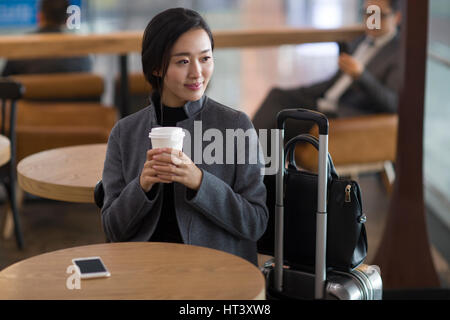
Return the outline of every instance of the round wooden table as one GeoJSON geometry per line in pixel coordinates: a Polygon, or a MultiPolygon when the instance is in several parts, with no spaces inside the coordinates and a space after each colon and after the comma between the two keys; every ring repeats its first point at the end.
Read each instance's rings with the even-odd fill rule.
{"type": "Polygon", "coordinates": [[[53,149],[37,153],[29,156],[21,160],[17,165],[18,182],[22,189],[32,194],[42,197],[57,200],[73,202],[94,203],[94,189],[97,182],[101,179],[106,152],[106,144],[91,144],[53,149]]]}
{"type": "Polygon", "coordinates": [[[130,242],[128,243],[109,243],[70,248],[39,255],[19,262],[8,267],[0,272],[0,299],[114,299],[191,300],[195,299],[208,300],[224,300],[235,299],[240,300],[265,299],[265,279],[257,267],[242,258],[217,250],[197,246],[169,243],[143,242],[130,242]],[[81,280],[79,289],[67,287],[68,278],[74,274],[66,273],[74,258],[85,257],[100,256],[111,274],[108,278],[85,279],[81,280]]]}
{"type": "Polygon", "coordinates": [[[10,140],[6,137],[2,135],[0,135],[0,166],[4,165],[5,164],[9,161],[11,157],[10,148],[10,140]]]}

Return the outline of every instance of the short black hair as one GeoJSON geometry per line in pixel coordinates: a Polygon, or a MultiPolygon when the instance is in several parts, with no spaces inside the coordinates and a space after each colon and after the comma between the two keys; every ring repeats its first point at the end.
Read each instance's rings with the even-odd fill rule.
{"type": "Polygon", "coordinates": [[[58,26],[64,24],[67,19],[67,9],[70,4],[68,0],[41,0],[40,5],[40,11],[44,16],[46,22],[50,25],[54,25],[58,26]]]}
{"type": "Polygon", "coordinates": [[[142,44],[142,65],[145,78],[149,82],[153,89],[161,93],[162,91],[162,80],[166,74],[170,58],[170,53],[173,46],[180,36],[186,32],[193,29],[201,29],[205,30],[209,37],[211,42],[211,48],[214,49],[214,42],[211,30],[200,14],[190,9],[182,8],[171,8],[160,13],[153,18],[148,24],[144,32],[142,44]],[[152,73],[161,71],[161,77],[157,77],[152,73]]]}

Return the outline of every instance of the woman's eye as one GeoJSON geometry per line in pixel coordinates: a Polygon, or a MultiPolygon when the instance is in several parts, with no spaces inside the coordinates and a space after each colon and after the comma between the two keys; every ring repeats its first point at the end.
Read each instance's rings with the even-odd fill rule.
{"type": "Polygon", "coordinates": [[[179,64],[186,64],[190,62],[186,59],[181,59],[183,60],[180,60],[176,63],[179,64]]]}
{"type": "Polygon", "coordinates": [[[201,62],[206,62],[212,58],[213,57],[207,56],[203,57],[201,60],[203,61],[201,62]]]}

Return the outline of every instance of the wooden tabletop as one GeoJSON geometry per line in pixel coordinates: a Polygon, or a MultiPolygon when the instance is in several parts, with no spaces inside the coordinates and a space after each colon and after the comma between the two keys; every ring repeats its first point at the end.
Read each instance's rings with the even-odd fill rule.
{"type": "Polygon", "coordinates": [[[2,135],[0,135],[0,166],[4,165],[6,163],[10,160],[11,156],[10,149],[10,140],[6,137],[2,135]]]}
{"type": "Polygon", "coordinates": [[[139,242],[131,243],[108,243],[71,248],[52,252],[36,256],[11,265],[0,272],[0,299],[116,299],[189,300],[194,299],[209,300],[223,300],[234,299],[238,300],[265,299],[265,279],[257,267],[242,258],[220,251],[197,246],[167,243],[139,242]],[[72,274],[66,272],[73,258],[85,257],[100,256],[111,274],[109,278],[102,278],[81,280],[79,289],[68,289],[67,280],[72,274]]]}
{"type": "Polygon", "coordinates": [[[94,203],[94,189],[97,182],[101,179],[106,152],[106,144],[94,144],[88,145],[74,146],[48,150],[34,154],[23,159],[18,163],[17,170],[18,182],[23,190],[38,196],[55,200],[74,202],[94,203]]]}
{"type": "MultiPolygon", "coordinates": [[[[125,31],[105,34],[39,34],[17,35],[6,35],[0,36],[0,57],[7,58],[28,58],[70,56],[93,54],[126,54],[130,52],[140,52],[141,46],[143,31],[125,31]]],[[[277,46],[285,44],[296,44],[318,42],[348,41],[362,34],[365,30],[363,25],[350,26],[332,29],[300,28],[284,27],[280,28],[237,30],[214,30],[213,34],[216,48],[258,47],[265,46],[277,46]]]]}

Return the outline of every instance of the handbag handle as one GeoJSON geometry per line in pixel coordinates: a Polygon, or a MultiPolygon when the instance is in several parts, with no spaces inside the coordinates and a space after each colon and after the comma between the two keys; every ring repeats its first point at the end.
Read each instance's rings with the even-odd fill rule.
{"type": "MultiPolygon", "coordinates": [[[[292,168],[296,168],[295,158],[295,154],[294,150],[297,143],[301,142],[305,142],[309,143],[314,146],[319,151],[319,143],[318,139],[314,136],[310,134],[301,134],[289,140],[285,147],[285,161],[289,155],[289,164],[288,166],[292,168]]],[[[330,154],[328,152],[328,180],[335,179],[339,178],[337,173],[330,154]]]]}
{"type": "Polygon", "coordinates": [[[297,108],[299,109],[285,109],[277,113],[277,129],[284,129],[285,121],[288,119],[305,120],[314,121],[318,125],[319,129],[319,135],[328,135],[329,123],[327,117],[323,114],[319,112],[307,109],[297,108]]]}

